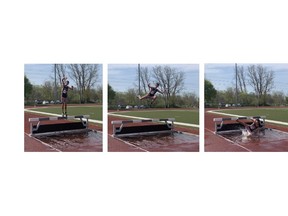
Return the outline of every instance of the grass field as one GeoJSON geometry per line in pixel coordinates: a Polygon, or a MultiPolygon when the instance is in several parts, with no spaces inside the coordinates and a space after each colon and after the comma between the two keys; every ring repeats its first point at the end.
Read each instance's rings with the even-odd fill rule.
{"type": "Polygon", "coordinates": [[[145,111],[134,111],[120,112],[116,112],[115,114],[131,116],[147,118],[175,118],[175,121],[178,122],[186,123],[191,124],[195,124],[199,125],[199,111],[197,110],[149,110],[145,111]]]}
{"type": "MultiPolygon", "coordinates": [[[[83,107],[77,106],[68,106],[67,111],[68,109],[68,115],[72,116],[75,115],[90,115],[90,119],[92,119],[102,121],[102,106],[81,106],[83,107]]],[[[31,109],[37,111],[50,113],[62,115],[62,111],[61,106],[57,107],[51,107],[39,108],[31,109]]]]}
{"type": "Polygon", "coordinates": [[[247,109],[223,110],[215,111],[221,113],[233,114],[243,116],[266,116],[266,119],[271,120],[279,121],[288,123],[288,109],[286,108],[256,108],[252,109],[247,109]]]}

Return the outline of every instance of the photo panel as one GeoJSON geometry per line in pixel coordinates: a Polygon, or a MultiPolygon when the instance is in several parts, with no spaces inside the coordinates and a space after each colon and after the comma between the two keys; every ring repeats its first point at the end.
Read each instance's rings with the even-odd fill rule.
{"type": "Polygon", "coordinates": [[[108,64],[108,151],[115,152],[131,152],[135,151],[144,152],[199,152],[199,64],[108,64]]]}
{"type": "Polygon", "coordinates": [[[24,134],[25,138],[24,143],[24,152],[102,152],[103,145],[102,144],[102,106],[102,64],[24,64],[24,96],[24,134]]]}
{"type": "Polygon", "coordinates": [[[252,63],[242,64],[237,63],[233,64],[205,64],[205,151],[236,152],[275,152],[288,151],[288,117],[287,113],[288,95],[288,78],[287,74],[288,68],[288,64],[258,64],[252,63]]]}

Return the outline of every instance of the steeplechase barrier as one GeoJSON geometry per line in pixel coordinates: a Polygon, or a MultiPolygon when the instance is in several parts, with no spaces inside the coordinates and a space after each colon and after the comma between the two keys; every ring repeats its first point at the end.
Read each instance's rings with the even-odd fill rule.
{"type": "Polygon", "coordinates": [[[41,136],[45,135],[46,136],[61,133],[73,133],[80,132],[89,131],[88,126],[88,120],[90,116],[88,115],[75,115],[77,116],[57,117],[47,117],[33,118],[29,118],[30,126],[30,136],[41,136]],[[41,122],[47,121],[68,120],[68,119],[73,120],[80,120],[80,122],[70,122],[51,124],[41,124],[41,122]]]}
{"type": "Polygon", "coordinates": [[[115,121],[110,121],[113,126],[113,137],[125,137],[143,135],[148,135],[164,133],[174,133],[174,123],[175,119],[173,118],[169,118],[165,119],[154,119],[134,120],[122,120],[124,121],[119,120],[115,121]],[[127,124],[147,123],[148,122],[153,122],[154,124],[143,125],[139,125],[127,126],[127,124]],[[161,123],[162,121],[162,124],[158,124],[161,123]]]}
{"type": "MultiPolygon", "coordinates": [[[[233,132],[240,131],[245,128],[243,125],[237,122],[234,121],[239,120],[243,120],[258,119],[262,119],[263,122],[261,123],[260,127],[265,128],[265,120],[266,116],[252,116],[248,117],[236,117],[214,118],[213,120],[215,123],[215,132],[213,133],[229,133],[233,132]]],[[[249,124],[249,122],[246,123],[249,124]]]]}

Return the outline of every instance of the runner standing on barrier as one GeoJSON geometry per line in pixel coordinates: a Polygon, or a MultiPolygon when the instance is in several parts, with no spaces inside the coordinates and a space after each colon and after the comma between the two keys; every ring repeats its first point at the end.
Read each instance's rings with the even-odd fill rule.
{"type": "Polygon", "coordinates": [[[151,104],[152,105],[156,99],[157,98],[156,93],[158,92],[162,94],[164,93],[158,89],[158,88],[160,84],[158,83],[157,82],[155,87],[150,86],[150,84],[148,84],[149,89],[149,93],[148,93],[145,95],[141,97],[140,95],[136,96],[141,100],[146,99],[152,99],[151,104]]]}
{"type": "Polygon", "coordinates": [[[62,115],[64,118],[64,114],[67,118],[67,103],[68,91],[69,89],[73,90],[73,86],[70,87],[69,84],[69,80],[68,82],[67,78],[64,77],[62,80],[62,100],[61,98],[62,106],[62,115]]]}
{"type": "Polygon", "coordinates": [[[249,136],[253,134],[259,133],[260,130],[262,126],[262,123],[260,119],[257,119],[251,118],[252,122],[252,124],[248,124],[244,122],[239,120],[240,119],[235,120],[244,126],[247,132],[247,136],[249,136]]]}

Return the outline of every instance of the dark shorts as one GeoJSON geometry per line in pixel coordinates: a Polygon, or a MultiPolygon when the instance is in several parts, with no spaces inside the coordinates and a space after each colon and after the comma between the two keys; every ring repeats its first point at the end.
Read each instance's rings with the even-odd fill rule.
{"type": "Polygon", "coordinates": [[[63,93],[62,92],[62,97],[65,98],[67,98],[67,94],[63,93]]]}
{"type": "Polygon", "coordinates": [[[149,97],[154,97],[156,95],[154,94],[150,94],[149,92],[149,97]]]}

